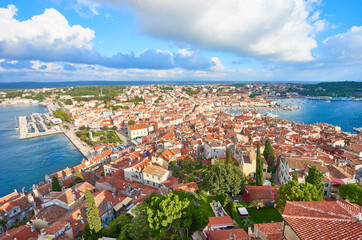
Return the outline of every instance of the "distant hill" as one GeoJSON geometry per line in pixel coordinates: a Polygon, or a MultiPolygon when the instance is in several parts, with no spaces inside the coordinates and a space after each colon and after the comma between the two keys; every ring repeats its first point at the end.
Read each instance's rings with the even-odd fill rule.
{"type": "Polygon", "coordinates": [[[362,82],[346,81],[342,81],[344,82],[326,82],[315,84],[304,84],[303,87],[304,90],[300,92],[302,95],[307,96],[319,96],[342,97],[362,97],[362,82]]]}

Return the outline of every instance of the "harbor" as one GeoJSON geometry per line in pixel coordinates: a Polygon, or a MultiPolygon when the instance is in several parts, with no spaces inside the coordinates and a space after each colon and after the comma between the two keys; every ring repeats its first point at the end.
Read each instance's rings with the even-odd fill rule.
{"type": "Polygon", "coordinates": [[[49,113],[42,114],[36,113],[29,116],[19,116],[19,124],[18,128],[20,137],[21,140],[46,136],[58,134],[64,134],[86,159],[88,159],[94,156],[94,150],[86,144],[80,140],[72,129],[66,129],[66,125],[53,125],[48,123],[52,122],[57,123],[56,119],[52,118],[49,113]]]}
{"type": "Polygon", "coordinates": [[[299,106],[285,106],[275,105],[273,106],[226,106],[218,107],[218,109],[225,111],[237,111],[241,112],[246,111],[267,112],[278,111],[291,111],[296,110],[302,108],[299,106]]]}

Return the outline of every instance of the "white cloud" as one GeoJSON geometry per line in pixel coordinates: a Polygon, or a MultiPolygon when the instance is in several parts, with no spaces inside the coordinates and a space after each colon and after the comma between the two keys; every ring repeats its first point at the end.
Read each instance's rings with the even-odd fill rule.
{"type": "Polygon", "coordinates": [[[323,41],[320,47],[325,56],[324,55],[325,59],[329,60],[333,62],[342,62],[346,64],[362,63],[362,26],[354,26],[346,32],[329,37],[324,40],[323,41]]]}
{"type": "Polygon", "coordinates": [[[99,7],[99,3],[87,0],[77,0],[73,7],[77,11],[80,16],[84,17],[88,17],[88,15],[85,11],[84,9],[86,8],[89,9],[92,15],[99,15],[97,8],[99,7]]]}
{"type": "Polygon", "coordinates": [[[210,68],[213,70],[217,71],[221,71],[225,70],[225,68],[221,61],[218,57],[213,57],[211,58],[211,62],[212,62],[214,66],[210,68]]]}
{"type": "Polygon", "coordinates": [[[77,25],[70,26],[66,18],[55,9],[46,9],[44,13],[39,15],[34,16],[30,19],[23,21],[18,21],[15,17],[18,9],[13,5],[8,5],[7,8],[0,8],[0,57],[6,58],[37,59],[40,55],[42,59],[57,60],[64,60],[76,50],[87,51],[93,50],[91,42],[95,36],[93,30],[77,25]]]}
{"type": "Polygon", "coordinates": [[[309,61],[314,59],[310,51],[318,45],[312,36],[314,27],[307,21],[309,13],[306,9],[306,2],[302,0],[227,0],[175,0],[171,1],[165,0],[125,0],[127,5],[135,10],[137,19],[143,31],[148,34],[162,38],[182,41],[211,49],[232,52],[242,56],[254,56],[274,61],[309,61]]]}
{"type": "MultiPolygon", "coordinates": [[[[92,41],[95,37],[94,31],[88,28],[84,28],[79,25],[75,25],[71,26],[63,15],[54,9],[46,9],[43,14],[37,15],[28,20],[22,21],[18,21],[15,17],[17,9],[14,5],[8,5],[8,8],[0,8],[0,57],[10,60],[39,60],[45,62],[53,62],[57,61],[73,63],[88,64],[96,64],[112,68],[131,68],[154,69],[161,69],[182,68],[191,70],[200,69],[207,69],[213,66],[212,61],[201,56],[198,51],[191,51],[186,49],[182,49],[177,53],[174,54],[166,50],[152,49],[147,49],[136,56],[132,51],[130,54],[116,53],[111,57],[103,56],[94,49],[93,50],[92,41]]],[[[76,69],[71,65],[66,65],[66,69],[71,70],[76,69]]],[[[85,2],[85,0],[79,0],[79,2],[85,2]]]]}

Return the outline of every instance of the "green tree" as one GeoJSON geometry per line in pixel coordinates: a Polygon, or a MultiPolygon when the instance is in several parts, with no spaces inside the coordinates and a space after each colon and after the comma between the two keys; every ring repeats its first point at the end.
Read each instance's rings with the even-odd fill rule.
{"type": "Polygon", "coordinates": [[[136,215],[136,216],[131,222],[123,227],[118,238],[120,240],[127,240],[131,239],[136,240],[143,240],[150,239],[150,233],[149,228],[147,222],[147,217],[144,213],[140,213],[136,215]]]}
{"type": "Polygon", "coordinates": [[[61,187],[59,181],[57,177],[53,177],[52,180],[52,191],[61,191],[61,187]]]}
{"type": "Polygon", "coordinates": [[[265,143],[265,146],[263,154],[264,157],[269,166],[275,165],[274,164],[275,155],[274,150],[268,138],[265,143]]]}
{"type": "Polygon", "coordinates": [[[102,229],[101,222],[101,220],[98,214],[99,211],[95,203],[94,197],[88,188],[87,190],[86,188],[85,195],[86,202],[87,218],[91,235],[98,235],[102,229]]]}
{"type": "Polygon", "coordinates": [[[65,105],[73,105],[73,101],[70,99],[66,99],[64,102],[65,105]]]}
{"type": "Polygon", "coordinates": [[[357,184],[351,183],[349,184],[341,185],[339,188],[339,194],[342,198],[347,199],[352,203],[356,203],[360,205],[362,205],[362,187],[357,184]]]}
{"type": "Polygon", "coordinates": [[[278,191],[278,196],[276,200],[279,209],[284,209],[287,200],[288,201],[321,201],[324,199],[323,198],[319,193],[318,189],[313,185],[309,183],[302,184],[297,181],[291,180],[286,184],[281,186],[280,187],[278,191]]]}
{"type": "Polygon", "coordinates": [[[232,159],[231,152],[230,150],[227,150],[226,155],[226,162],[228,163],[232,163],[232,159]]]}
{"type": "Polygon", "coordinates": [[[104,231],[103,235],[107,237],[111,237],[115,238],[119,236],[121,231],[123,227],[131,222],[132,218],[133,217],[125,213],[120,214],[118,217],[109,223],[107,227],[104,231]]]}
{"type": "Polygon", "coordinates": [[[298,181],[298,178],[297,171],[294,171],[292,176],[292,180],[297,181],[298,181]]]}
{"type": "Polygon", "coordinates": [[[245,179],[245,176],[238,166],[231,163],[226,163],[222,161],[217,162],[209,168],[211,169],[205,173],[204,179],[207,186],[208,190],[214,194],[218,195],[227,194],[234,196],[238,195],[241,191],[243,187],[245,179]]]}
{"type": "Polygon", "coordinates": [[[137,123],[133,120],[129,120],[128,123],[128,125],[135,125],[137,123]]]}
{"type": "Polygon", "coordinates": [[[191,175],[187,175],[186,177],[186,181],[187,183],[192,182],[196,182],[197,180],[195,176],[191,175]]]}
{"type": "Polygon", "coordinates": [[[184,160],[182,162],[182,169],[184,169],[187,173],[191,173],[195,166],[195,164],[196,164],[194,159],[189,155],[187,156],[186,156],[184,160]]]}
{"type": "Polygon", "coordinates": [[[118,129],[117,126],[113,126],[112,129],[115,131],[118,129]]]}
{"type": "Polygon", "coordinates": [[[74,175],[75,177],[74,181],[75,183],[79,183],[84,182],[84,180],[83,175],[82,177],[80,170],[79,172],[78,168],[75,168],[75,172],[74,175]]]}
{"type": "Polygon", "coordinates": [[[175,191],[170,193],[166,196],[155,196],[151,197],[150,203],[146,206],[145,211],[148,227],[152,234],[157,239],[162,238],[181,239],[190,237],[191,230],[194,226],[199,225],[198,221],[202,221],[205,216],[200,219],[200,215],[203,215],[201,209],[197,206],[195,204],[193,197],[182,191],[175,191]]]}
{"type": "Polygon", "coordinates": [[[261,157],[260,147],[260,143],[258,141],[257,148],[256,166],[256,185],[258,186],[262,186],[263,184],[263,161],[261,157]]]}
{"type": "Polygon", "coordinates": [[[104,127],[101,128],[106,131],[109,130],[108,126],[104,126],[104,127]]]}
{"type": "Polygon", "coordinates": [[[244,218],[241,223],[241,227],[245,229],[246,229],[254,224],[254,222],[249,218],[244,218]]]}
{"type": "Polygon", "coordinates": [[[324,176],[322,172],[320,172],[316,166],[313,166],[309,168],[307,177],[306,178],[306,182],[311,184],[315,186],[318,189],[319,193],[319,194],[322,198],[324,194],[324,186],[323,181],[322,181],[324,176]]]}

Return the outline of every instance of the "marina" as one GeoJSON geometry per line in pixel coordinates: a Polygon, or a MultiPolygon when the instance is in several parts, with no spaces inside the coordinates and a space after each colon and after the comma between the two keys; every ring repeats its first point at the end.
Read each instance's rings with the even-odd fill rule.
{"type": "Polygon", "coordinates": [[[19,131],[20,139],[23,140],[33,138],[41,137],[58,134],[64,134],[71,142],[80,152],[86,159],[91,158],[94,154],[94,150],[90,147],[82,142],[76,135],[72,129],[66,129],[65,125],[59,125],[51,126],[50,122],[56,122],[57,119],[52,117],[47,113],[43,114],[35,113],[29,116],[19,116],[19,131]]]}

